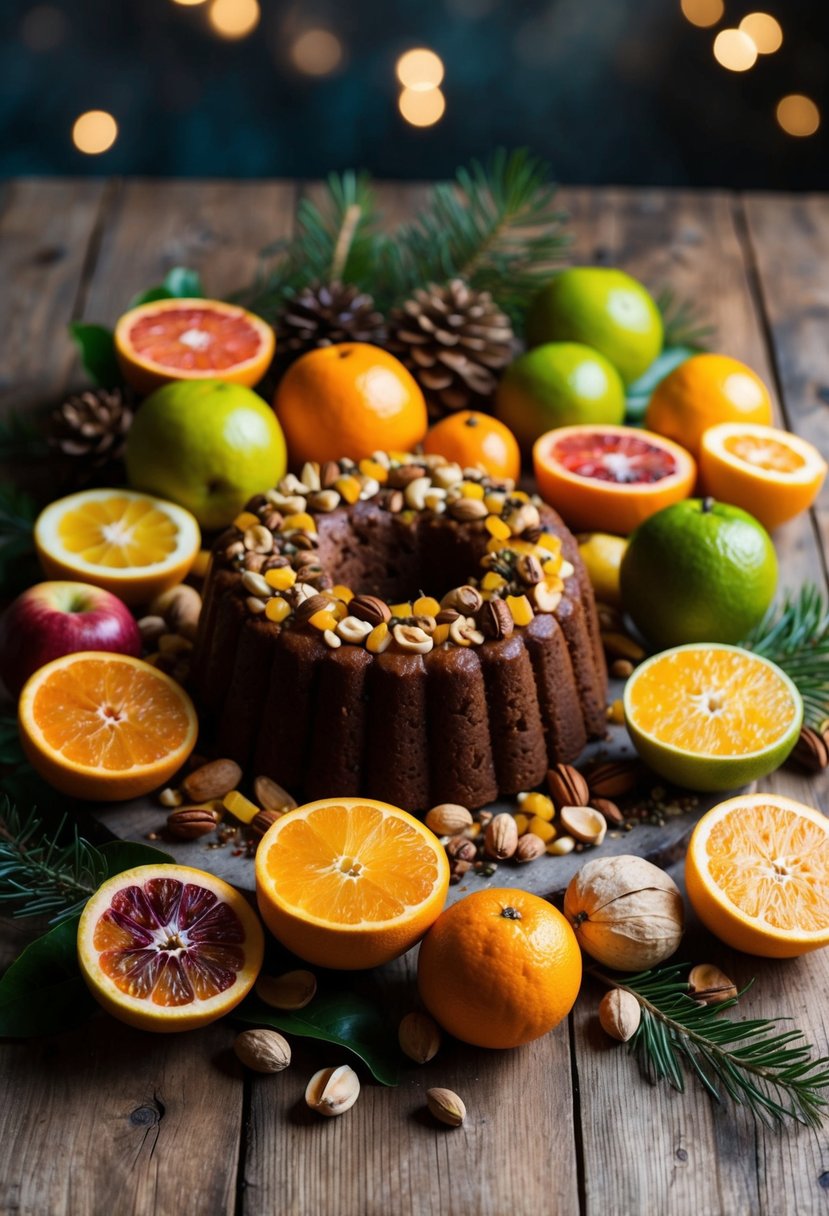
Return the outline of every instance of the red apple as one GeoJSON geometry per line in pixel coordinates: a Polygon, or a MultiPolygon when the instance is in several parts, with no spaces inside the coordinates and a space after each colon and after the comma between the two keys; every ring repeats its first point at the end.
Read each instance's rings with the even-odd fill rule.
{"type": "Polygon", "coordinates": [[[106,651],[141,657],[141,639],[137,624],[126,605],[111,592],[84,583],[64,581],[49,581],[32,586],[14,600],[0,620],[0,676],[11,693],[16,697],[31,674],[50,661],[67,654],[83,651],[106,651]]]}

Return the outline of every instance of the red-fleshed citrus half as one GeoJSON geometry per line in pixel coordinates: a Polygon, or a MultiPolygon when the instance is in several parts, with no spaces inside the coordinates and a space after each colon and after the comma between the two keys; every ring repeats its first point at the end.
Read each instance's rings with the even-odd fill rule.
{"type": "Polygon", "coordinates": [[[239,892],[215,876],[190,867],[161,863],[136,867],[108,879],[89,900],[80,918],[78,930],[78,957],[82,974],[95,999],[113,1016],[131,1025],[158,1033],[191,1029],[216,1020],[234,1009],[250,991],[261,968],[264,949],[264,933],[255,912],[239,892]]]}
{"type": "Polygon", "coordinates": [[[252,387],[263,378],[271,362],[275,347],[275,332],[264,320],[240,307],[211,299],[183,299],[175,298],[145,303],[125,313],[118,321],[115,331],[115,347],[121,370],[128,383],[140,393],[145,394],[166,383],[177,380],[216,379],[252,387]]]}
{"type": "Polygon", "coordinates": [[[696,479],[696,462],[685,449],[659,435],[625,426],[586,425],[557,428],[541,436],[534,445],[533,456],[536,479],[541,496],[558,510],[568,525],[575,530],[595,530],[627,535],[652,514],[689,496],[696,479]]]}

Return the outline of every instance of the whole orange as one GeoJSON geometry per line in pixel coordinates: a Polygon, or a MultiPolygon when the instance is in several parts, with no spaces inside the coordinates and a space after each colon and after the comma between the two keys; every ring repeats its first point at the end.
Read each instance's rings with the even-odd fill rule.
{"type": "Polygon", "coordinates": [[[550,903],[533,894],[513,889],[492,889],[473,893],[442,913],[422,941],[418,963],[418,988],[427,1010],[450,1033],[467,1043],[490,1048],[507,1048],[522,1045],[547,1033],[566,1017],[575,1002],[581,982],[582,962],[578,942],[568,922],[550,903]]]}
{"type": "Polygon", "coordinates": [[[658,385],[653,394],[645,418],[645,427],[681,444],[697,458],[699,454],[702,435],[706,429],[722,422],[744,422],[768,425],[772,420],[772,405],[769,392],[763,380],[747,365],[731,357],[712,353],[704,353],[693,356],[681,364],[658,385]]]}
{"type": "Polygon", "coordinates": [[[348,457],[357,461],[380,449],[407,452],[423,440],[429,422],[423,393],[414,378],[398,359],[379,347],[362,343],[344,343],[316,349],[299,358],[283,376],[274,398],[274,407],[286,438],[291,463],[298,466],[307,461],[323,462],[348,457]]]}
{"type": "Polygon", "coordinates": [[[518,442],[507,426],[497,419],[480,412],[465,410],[449,415],[431,427],[426,436],[423,446],[427,454],[441,455],[465,468],[481,464],[492,477],[518,480],[521,468],[521,460],[518,442]]]}

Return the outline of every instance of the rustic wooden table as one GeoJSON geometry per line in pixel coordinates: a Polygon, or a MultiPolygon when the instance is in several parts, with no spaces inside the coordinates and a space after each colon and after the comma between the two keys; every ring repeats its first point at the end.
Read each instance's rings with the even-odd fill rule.
{"type": "MultiPolygon", "coordinates": [[[[597,991],[588,983],[567,1025],[524,1049],[502,1054],[452,1047],[425,1068],[411,1067],[396,1090],[368,1083],[349,1116],[328,1122],[307,1114],[301,1098],[309,1072],[339,1055],[296,1044],[296,1066],[276,1078],[245,1078],[229,1050],[234,1031],[222,1023],[182,1037],[152,1037],[100,1017],[76,1032],[44,1041],[2,1045],[0,1211],[51,1215],[151,1213],[329,1216],[631,1214],[829,1213],[829,1137],[826,1130],[766,1131],[731,1107],[716,1107],[693,1085],[685,1095],[645,1085],[623,1049],[610,1045],[596,1025],[597,991]],[[462,1130],[440,1130],[422,1115],[424,1090],[438,1083],[461,1093],[470,1113],[462,1130]]],[[[290,231],[301,186],[286,182],[37,181],[8,182],[0,187],[0,408],[33,408],[60,395],[80,375],[65,329],[69,318],[112,322],[129,298],[178,263],[200,268],[208,290],[218,295],[249,279],[259,247],[290,231]]],[[[774,388],[780,421],[829,452],[829,203],[828,197],[607,189],[563,190],[578,261],[618,264],[655,287],[667,284],[698,301],[717,327],[721,348],[751,364],[774,388]]],[[[829,951],[773,965],[730,954],[692,925],[685,947],[688,959],[716,961],[738,981],[758,976],[742,1007],[746,1016],[791,1016],[823,1053],[828,1040],[829,951]]],[[[825,576],[829,536],[829,490],[814,513],[791,524],[777,536],[786,585],[825,576]]],[[[829,809],[829,777],[810,781],[785,768],[767,786],[829,809]]],[[[389,220],[415,213],[422,187],[390,185],[379,190],[389,220]]],[[[4,922],[1,962],[9,961],[31,933],[24,922],[4,922]]],[[[389,999],[399,999],[412,962],[404,959],[388,976],[389,999]]]]}

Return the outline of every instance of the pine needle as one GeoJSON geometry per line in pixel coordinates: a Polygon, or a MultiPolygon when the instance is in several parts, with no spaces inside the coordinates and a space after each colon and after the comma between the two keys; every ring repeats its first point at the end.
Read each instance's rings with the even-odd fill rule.
{"type": "Polygon", "coordinates": [[[15,916],[51,916],[51,923],[56,923],[78,912],[106,877],[106,861],[98,849],[81,837],[74,825],[66,843],[61,843],[67,818],[62,818],[53,834],[47,834],[35,810],[23,814],[4,796],[0,801],[0,904],[12,907],[15,916]]]}
{"type": "Polygon", "coordinates": [[[37,514],[37,509],[33,500],[13,485],[0,483],[0,575],[11,561],[34,553],[34,524],[37,514]]]}
{"type": "Polygon", "coordinates": [[[815,583],[806,583],[798,591],[786,593],[782,601],[772,605],[761,622],[741,643],[745,648],[773,661],[785,671],[797,686],[803,700],[805,723],[816,730],[829,715],[829,607],[820,588],[815,583]]]}
{"type": "Polygon", "coordinates": [[[685,1071],[690,1072],[716,1102],[726,1097],[747,1109],[768,1127],[790,1119],[808,1126],[819,1126],[829,1101],[823,1094],[829,1087],[829,1057],[815,1057],[812,1047],[797,1028],[779,1030],[779,1022],[768,1019],[734,1021],[722,1015],[746,993],[750,983],[736,997],[711,1006],[696,1001],[689,995],[688,964],[674,964],[617,980],[592,967],[589,972],[609,987],[618,987],[631,993],[640,1004],[641,1022],[628,1047],[636,1058],[644,1075],[653,1085],[665,1079],[677,1092],[685,1091],[685,1071]]]}
{"type": "Polygon", "coordinates": [[[666,287],[656,297],[656,303],[662,315],[664,331],[663,347],[667,348],[679,346],[689,347],[697,351],[702,351],[707,349],[715,332],[714,326],[706,321],[696,302],[680,298],[672,288],[666,287]]]}

